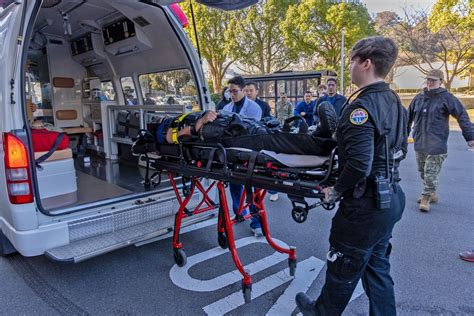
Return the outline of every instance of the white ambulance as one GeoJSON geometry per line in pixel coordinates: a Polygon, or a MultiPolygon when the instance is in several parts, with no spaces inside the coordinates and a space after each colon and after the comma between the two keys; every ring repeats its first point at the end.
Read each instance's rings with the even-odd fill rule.
{"type": "MultiPolygon", "coordinates": [[[[45,255],[56,261],[73,263],[132,244],[143,243],[171,231],[178,205],[173,192],[165,176],[151,173],[146,178],[143,158],[131,155],[131,144],[139,131],[167,115],[174,116],[194,108],[208,109],[212,106],[199,59],[181,24],[171,3],[177,1],[143,0],[25,0],[21,1],[4,1],[0,14],[0,143],[0,256],[18,252],[24,256],[45,255]],[[43,148],[50,131],[56,131],[70,139],[67,148],[43,148]]],[[[213,1],[206,2],[235,8],[255,1],[213,1]]],[[[216,213],[190,217],[187,224],[205,220],[216,213]]]]}

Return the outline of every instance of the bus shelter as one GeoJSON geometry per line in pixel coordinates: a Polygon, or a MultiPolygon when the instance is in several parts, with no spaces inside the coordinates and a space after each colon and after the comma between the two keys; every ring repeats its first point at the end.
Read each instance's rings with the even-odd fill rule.
{"type": "Polygon", "coordinates": [[[257,84],[259,91],[258,97],[268,103],[273,110],[281,92],[286,92],[288,100],[296,105],[299,102],[303,100],[306,91],[311,91],[315,97],[316,95],[318,86],[323,82],[323,78],[333,77],[337,77],[336,72],[329,70],[321,70],[317,71],[303,71],[299,72],[291,71],[278,72],[270,74],[266,74],[245,76],[245,81],[253,81],[257,84]]]}

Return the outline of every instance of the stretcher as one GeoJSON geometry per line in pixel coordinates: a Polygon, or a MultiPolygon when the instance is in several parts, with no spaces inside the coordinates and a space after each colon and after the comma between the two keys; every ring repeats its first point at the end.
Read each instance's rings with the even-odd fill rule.
{"type": "MultiPolygon", "coordinates": [[[[327,209],[332,209],[335,205],[323,203],[321,189],[334,183],[336,179],[337,162],[335,149],[328,157],[293,155],[284,155],[266,151],[255,152],[244,148],[225,148],[220,144],[189,142],[183,141],[177,144],[156,144],[157,155],[152,158],[146,150],[141,150],[146,160],[147,172],[145,184],[154,186],[159,185],[162,172],[167,173],[180,206],[175,218],[173,241],[174,260],[178,266],[184,266],[186,262],[186,254],[179,237],[182,220],[187,217],[218,208],[217,242],[224,249],[229,249],[235,265],[242,275],[242,290],[245,302],[250,302],[252,282],[249,272],[245,271],[237,253],[233,232],[233,225],[254,217],[260,220],[263,233],[269,245],[277,251],[288,255],[289,272],[293,277],[297,263],[295,247],[281,247],[273,241],[270,232],[264,202],[267,189],[288,194],[293,205],[292,216],[294,220],[300,223],[305,221],[309,210],[320,205],[327,209]],[[235,218],[231,218],[225,190],[228,183],[239,184],[244,186],[237,213],[235,218]],[[187,205],[197,190],[203,195],[197,206],[190,210],[187,205]],[[219,201],[213,201],[209,194],[213,188],[217,188],[219,201]],[[305,198],[315,198],[320,201],[310,205],[305,198]],[[206,188],[202,183],[202,179],[210,179],[210,185],[206,188]],[[180,188],[174,178],[181,176],[182,184],[180,188]],[[155,170],[153,175],[149,176],[149,169],[155,170]],[[250,213],[244,215],[243,211],[249,209],[250,213]]],[[[141,152],[135,149],[135,155],[141,152]]]]}

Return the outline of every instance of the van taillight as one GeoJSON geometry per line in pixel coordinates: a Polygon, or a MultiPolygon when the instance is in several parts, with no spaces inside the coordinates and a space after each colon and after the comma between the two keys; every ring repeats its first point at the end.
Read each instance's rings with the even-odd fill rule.
{"type": "Polygon", "coordinates": [[[27,150],[22,141],[15,136],[9,133],[3,133],[3,141],[5,157],[5,164],[7,188],[11,204],[24,204],[33,202],[33,196],[29,170],[29,163],[27,150]]]}

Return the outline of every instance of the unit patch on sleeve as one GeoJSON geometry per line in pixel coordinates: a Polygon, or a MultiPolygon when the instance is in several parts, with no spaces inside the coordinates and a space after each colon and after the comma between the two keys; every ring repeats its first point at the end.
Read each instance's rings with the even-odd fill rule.
{"type": "Polygon", "coordinates": [[[353,110],[350,115],[350,122],[354,125],[361,125],[367,122],[368,118],[369,118],[368,114],[366,110],[361,108],[356,108],[358,109],[353,110]]]}

